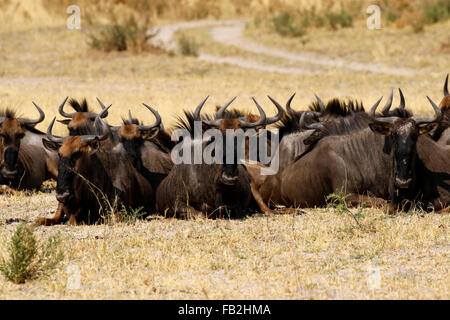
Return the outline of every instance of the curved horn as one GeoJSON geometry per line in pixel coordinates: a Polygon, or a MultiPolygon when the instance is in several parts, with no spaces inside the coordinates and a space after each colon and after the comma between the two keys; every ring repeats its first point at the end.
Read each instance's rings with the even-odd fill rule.
{"type": "Polygon", "coordinates": [[[130,124],[133,122],[132,113],[131,115],[131,110],[129,109],[128,115],[130,124]]]}
{"type": "Polygon", "coordinates": [[[155,123],[151,125],[147,126],[142,125],[138,125],[139,130],[146,131],[144,130],[149,130],[156,127],[160,127],[161,122],[161,118],[159,114],[156,110],[144,103],[143,104],[147,109],[153,113],[156,119],[155,123]]]}
{"type": "Polygon", "coordinates": [[[59,113],[64,117],[69,118],[73,118],[73,117],[76,113],[77,112],[73,113],[68,113],[64,112],[63,108],[68,98],[68,95],[63,102],[61,104],[58,109],[59,113]]]}
{"type": "Polygon", "coordinates": [[[100,141],[107,139],[110,133],[110,129],[108,125],[102,119],[105,113],[107,113],[109,108],[111,107],[111,105],[101,111],[96,117],[94,122],[94,126],[100,134],[98,135],[84,135],[80,136],[80,138],[83,142],[87,143],[95,139],[97,139],[100,141]]]}
{"type": "Polygon", "coordinates": [[[401,89],[399,87],[399,92],[401,101],[399,106],[397,107],[400,109],[404,109],[405,107],[405,99],[401,89]]]}
{"type": "MultiPolygon", "coordinates": [[[[266,125],[274,123],[280,120],[284,113],[284,111],[280,104],[272,98],[269,95],[268,97],[276,107],[278,111],[277,115],[267,118],[265,123],[266,125]]],[[[290,97],[293,98],[293,97],[294,96],[290,97]]],[[[290,105],[290,102],[289,103],[290,105]]]]}
{"type": "Polygon", "coordinates": [[[389,115],[389,110],[392,105],[393,99],[393,88],[391,88],[391,91],[388,99],[386,103],[381,112],[382,112],[383,115],[389,115]]]}
{"type": "Polygon", "coordinates": [[[305,122],[306,116],[311,116],[311,117],[316,115],[316,113],[311,111],[304,111],[301,116],[300,121],[300,128],[305,129],[323,129],[324,127],[322,123],[318,122],[317,122],[310,124],[306,124],[305,122]]]}
{"type": "Polygon", "coordinates": [[[448,75],[447,73],[446,79],[444,84],[443,93],[444,91],[444,96],[445,96],[449,95],[448,86],[449,73],[448,75]]]}
{"type": "Polygon", "coordinates": [[[426,118],[414,117],[413,115],[412,119],[418,124],[431,123],[436,121],[441,117],[442,113],[438,106],[427,96],[427,98],[432,106],[434,110],[435,114],[433,118],[426,118]]]}
{"type": "Polygon", "coordinates": [[[247,122],[243,120],[239,120],[241,124],[241,128],[250,128],[255,127],[260,125],[264,125],[266,122],[266,115],[264,111],[254,97],[252,97],[253,102],[254,102],[258,109],[260,115],[260,119],[258,121],[251,123],[247,122]]]}
{"type": "Polygon", "coordinates": [[[54,123],[55,123],[56,117],[54,117],[54,118],[50,124],[47,130],[46,135],[47,139],[51,140],[50,141],[62,144],[67,137],[57,137],[53,136],[52,131],[54,123]]]}
{"type": "Polygon", "coordinates": [[[199,120],[201,119],[200,117],[200,113],[202,108],[206,101],[209,97],[209,95],[205,98],[204,98],[196,108],[194,112],[194,118],[195,120],[199,120]]]}
{"type": "Polygon", "coordinates": [[[295,114],[295,112],[291,107],[291,103],[293,99],[296,94],[295,92],[289,99],[286,104],[286,111],[291,114],[295,114]]]}
{"type": "MultiPolygon", "coordinates": [[[[378,101],[374,104],[370,110],[369,115],[373,118],[375,118],[375,112],[379,104],[383,98],[383,96],[381,96],[378,101]]],[[[390,98],[392,98],[392,91],[391,94],[390,98]]],[[[392,101],[391,102],[392,104],[392,101]]],[[[384,111],[384,108],[383,109],[384,111]]]]}
{"type": "MultiPolygon", "coordinates": [[[[100,105],[102,109],[102,110],[107,109],[107,108],[97,96],[96,98],[100,105]]],[[[101,117],[104,118],[108,116],[108,112],[107,112],[101,117]]],[[[96,116],[95,114],[94,118],[96,116]]],[[[111,107],[111,104],[110,105],[111,107]]]]}
{"type": "Polygon", "coordinates": [[[35,106],[39,113],[39,118],[35,120],[32,120],[23,118],[19,118],[18,121],[22,124],[35,125],[41,122],[45,119],[45,115],[41,108],[34,102],[32,102],[34,106],[35,106]]]}
{"type": "Polygon", "coordinates": [[[217,111],[215,115],[215,119],[223,119],[224,117],[224,115],[225,109],[238,97],[236,96],[233,98],[224,105],[218,110],[217,111]]]}
{"type": "Polygon", "coordinates": [[[324,112],[325,110],[325,106],[321,99],[316,95],[318,94],[314,94],[319,104],[319,105],[321,112],[324,112]]]}

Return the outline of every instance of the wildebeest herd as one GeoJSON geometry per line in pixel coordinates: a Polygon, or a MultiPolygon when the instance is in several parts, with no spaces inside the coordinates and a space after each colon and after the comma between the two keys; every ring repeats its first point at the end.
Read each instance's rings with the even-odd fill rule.
{"type": "MultiPolygon", "coordinates": [[[[174,128],[187,130],[193,137],[182,141],[194,149],[197,144],[203,149],[214,143],[194,134],[195,121],[200,121],[202,130],[215,128],[224,136],[231,130],[263,129],[272,124],[279,130],[269,136],[280,140],[279,146],[271,152],[274,161],[279,161],[278,170],[271,175],[262,175],[260,169],[270,165],[235,157],[231,163],[225,160],[220,163],[173,163],[171,155],[176,146],[157,111],[148,105],[143,106],[157,121],[147,126],[129,113],[120,127],[105,123],[110,108],[97,99],[102,109],[99,114],[90,110],[85,99],[81,102],[66,98],[58,108],[59,114],[66,119],[58,121],[68,126],[69,136],[63,137],[54,136],[52,132],[56,117],[50,124],[45,134],[34,127],[46,118],[41,108],[33,102],[40,116],[35,120],[17,117],[13,109],[0,110],[0,183],[3,192],[14,190],[39,189],[45,180],[55,178],[58,206],[54,217],[37,219],[38,224],[50,225],[67,221],[71,224],[84,223],[96,223],[109,214],[139,210],[147,214],[159,214],[168,217],[187,218],[196,216],[240,218],[255,211],[278,214],[280,206],[296,208],[325,206],[327,195],[340,190],[348,196],[347,200],[350,205],[386,205],[390,213],[415,207],[428,211],[448,211],[450,198],[450,98],[447,75],[444,85],[444,96],[439,106],[427,97],[434,115],[426,118],[413,115],[407,108],[403,93],[399,88],[400,104],[392,109],[393,89],[381,110],[377,112],[382,97],[367,111],[360,102],[332,99],[325,104],[319,97],[304,111],[295,111],[291,106],[295,93],[287,102],[285,108],[269,96],[278,113],[270,118],[254,98],[260,115],[228,109],[234,99],[219,107],[214,115],[200,114],[208,98],[204,98],[193,112],[185,111],[174,128]],[[68,102],[75,112],[69,113],[63,109],[68,102]]],[[[227,150],[224,143],[224,155],[230,152],[237,154],[237,150],[227,150]]]]}

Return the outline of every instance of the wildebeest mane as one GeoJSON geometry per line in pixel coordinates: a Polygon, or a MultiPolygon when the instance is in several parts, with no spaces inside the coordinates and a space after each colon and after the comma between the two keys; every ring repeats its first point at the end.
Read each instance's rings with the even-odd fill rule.
{"type": "MultiPolygon", "coordinates": [[[[321,118],[325,118],[327,120],[323,123],[326,127],[326,135],[338,135],[347,133],[354,130],[359,129],[365,125],[368,124],[369,118],[365,111],[363,104],[361,102],[349,100],[348,101],[344,101],[334,98],[328,102],[323,112],[322,113],[318,102],[316,100],[308,106],[308,110],[316,112],[321,112],[321,118]]],[[[292,113],[286,113],[275,127],[279,130],[280,138],[291,133],[303,131],[304,129],[300,127],[300,121],[303,111],[292,113]]]]}
{"type": "MultiPolygon", "coordinates": [[[[184,129],[188,131],[193,138],[194,134],[194,121],[195,123],[194,113],[190,111],[184,110],[183,109],[184,116],[178,116],[176,120],[177,121],[175,125],[174,129],[184,129]]],[[[205,114],[201,114],[201,119],[206,120],[211,120],[214,118],[210,116],[205,114]]]]}
{"type": "Polygon", "coordinates": [[[86,98],[82,98],[84,99],[80,102],[82,103],[79,102],[75,99],[72,98],[68,101],[70,105],[76,112],[90,112],[87,102],[86,98]]]}
{"type": "MultiPolygon", "coordinates": [[[[365,112],[362,102],[354,101],[352,100],[344,101],[337,98],[333,98],[332,100],[328,101],[324,111],[322,113],[322,117],[331,116],[335,117],[340,116],[344,117],[357,112],[365,112]]],[[[313,101],[308,107],[309,110],[317,112],[322,112],[318,101],[313,101]]]]}
{"type": "Polygon", "coordinates": [[[16,118],[16,112],[13,110],[9,108],[5,108],[0,110],[0,117],[5,117],[9,119],[13,119],[16,118]]]}
{"type": "Polygon", "coordinates": [[[124,125],[143,125],[143,122],[136,118],[128,119],[122,117],[123,126],[124,125]]]}
{"type": "MultiPolygon", "coordinates": [[[[5,117],[9,119],[13,119],[18,117],[17,112],[9,108],[5,108],[0,110],[0,117],[5,117]]],[[[33,133],[40,134],[44,134],[43,132],[35,128],[34,126],[26,124],[23,124],[22,127],[23,128],[33,133]]]]}

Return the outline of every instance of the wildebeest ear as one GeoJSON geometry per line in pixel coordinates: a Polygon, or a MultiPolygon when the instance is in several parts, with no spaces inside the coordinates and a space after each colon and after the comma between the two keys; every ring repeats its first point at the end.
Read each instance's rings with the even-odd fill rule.
{"type": "Polygon", "coordinates": [[[42,141],[45,148],[51,151],[56,151],[58,150],[60,146],[59,143],[42,138],[42,141]]]}
{"type": "Polygon", "coordinates": [[[380,122],[374,122],[369,124],[370,129],[374,132],[377,133],[387,136],[388,136],[391,134],[392,130],[392,125],[388,123],[380,122]]]}
{"type": "Polygon", "coordinates": [[[70,123],[71,119],[65,119],[63,120],[56,120],[59,122],[65,125],[68,125],[70,123]]]}
{"type": "Polygon", "coordinates": [[[432,123],[428,123],[420,124],[419,127],[419,133],[420,135],[425,134],[431,131],[435,128],[437,127],[438,123],[436,122],[430,122],[432,123]]]}
{"type": "Polygon", "coordinates": [[[150,140],[154,138],[159,132],[159,127],[156,127],[149,130],[143,131],[141,134],[142,139],[146,140],[150,140]]]}

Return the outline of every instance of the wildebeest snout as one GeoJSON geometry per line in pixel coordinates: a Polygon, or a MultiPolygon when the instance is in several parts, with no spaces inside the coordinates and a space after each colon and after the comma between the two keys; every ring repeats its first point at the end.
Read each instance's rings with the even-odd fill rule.
{"type": "Polygon", "coordinates": [[[395,186],[398,188],[408,188],[410,183],[411,183],[412,179],[412,178],[405,179],[398,177],[396,177],[395,180],[395,186]]]}
{"type": "Polygon", "coordinates": [[[62,193],[57,193],[56,196],[57,200],[62,203],[66,203],[70,198],[70,193],[69,191],[65,191],[62,193]]]}

